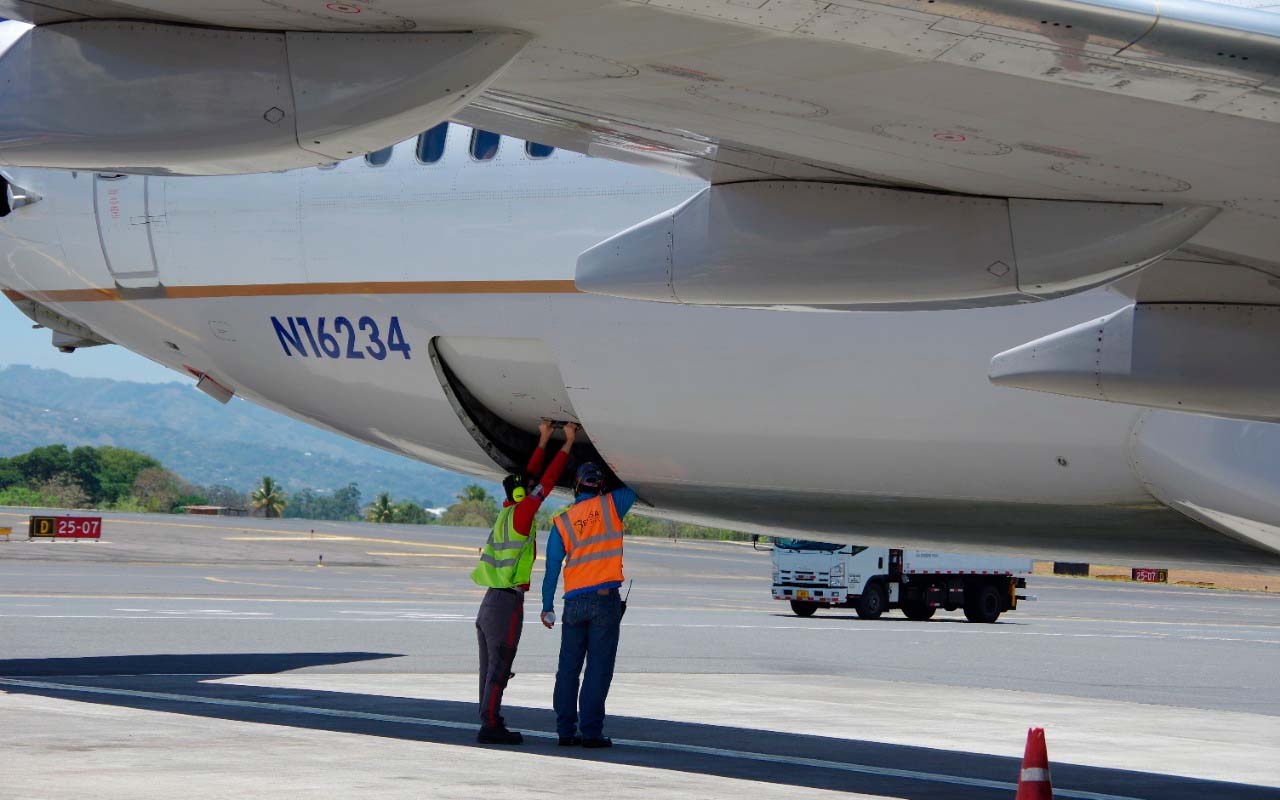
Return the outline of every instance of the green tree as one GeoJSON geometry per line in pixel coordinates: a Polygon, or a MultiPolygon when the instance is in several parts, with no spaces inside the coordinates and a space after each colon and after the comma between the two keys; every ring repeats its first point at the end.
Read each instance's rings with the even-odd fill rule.
{"type": "Polygon", "coordinates": [[[69,474],[78,483],[85,493],[90,503],[96,504],[102,499],[101,480],[100,476],[103,469],[101,455],[96,448],[88,446],[80,446],[71,451],[70,458],[69,474]]]}
{"type": "Polygon", "coordinates": [[[64,444],[57,444],[36,448],[12,459],[28,484],[36,484],[46,482],[58,474],[72,471],[71,453],[64,444]]]}
{"type": "Polygon", "coordinates": [[[404,501],[395,505],[393,510],[392,521],[401,524],[412,524],[423,525],[435,522],[434,516],[426,511],[424,507],[411,501],[404,501]]]}
{"type": "Polygon", "coordinates": [[[352,482],[345,487],[335,490],[332,495],[334,506],[333,511],[336,519],[345,520],[356,520],[360,519],[361,495],[356,483],[352,482]]]}
{"type": "Polygon", "coordinates": [[[329,518],[318,513],[317,507],[320,501],[326,498],[308,487],[291,494],[281,516],[288,518],[313,519],[325,519],[329,518]]]}
{"type": "Polygon", "coordinates": [[[676,525],[670,521],[634,514],[630,514],[625,521],[625,529],[628,534],[636,536],[659,537],[674,537],[676,533],[676,525]]]}
{"type": "Polygon", "coordinates": [[[107,505],[105,509],[119,512],[140,513],[147,512],[149,509],[140,501],[135,497],[131,495],[126,495],[107,505]]]}
{"type": "Polygon", "coordinates": [[[366,509],[365,518],[367,521],[379,523],[388,523],[393,521],[394,511],[394,507],[387,492],[378,493],[377,500],[366,509]]]}
{"type": "Polygon", "coordinates": [[[12,458],[0,458],[0,489],[20,485],[25,483],[25,479],[21,471],[12,458]]]}
{"type": "Polygon", "coordinates": [[[481,486],[469,484],[457,496],[457,502],[449,507],[440,519],[440,524],[463,527],[480,527],[491,528],[496,520],[499,512],[496,500],[481,486]]]}
{"type": "Polygon", "coordinates": [[[199,506],[210,505],[208,498],[199,489],[194,489],[186,493],[179,495],[172,504],[170,509],[171,513],[184,513],[186,506],[199,506]]]}
{"type": "Polygon", "coordinates": [[[264,476],[259,486],[251,493],[250,498],[254,508],[261,511],[268,518],[279,518],[288,500],[285,494],[271,477],[264,476]]]}
{"type": "Polygon", "coordinates": [[[34,489],[20,485],[12,485],[0,489],[0,506],[45,508],[54,507],[54,501],[34,489]]]}
{"type": "Polygon", "coordinates": [[[149,468],[162,468],[160,462],[148,455],[123,448],[104,446],[97,448],[101,468],[99,473],[100,501],[109,504],[113,504],[132,493],[133,485],[142,471],[149,468]]]}
{"type": "Polygon", "coordinates": [[[329,493],[318,492],[309,488],[298,491],[291,496],[282,515],[289,518],[324,520],[341,520],[354,521],[362,519],[360,492],[356,483],[349,483],[347,486],[329,493]]]}

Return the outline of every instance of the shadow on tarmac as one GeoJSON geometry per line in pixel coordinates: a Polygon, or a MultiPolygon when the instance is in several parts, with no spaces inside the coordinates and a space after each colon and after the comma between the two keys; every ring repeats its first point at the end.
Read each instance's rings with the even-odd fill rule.
{"type": "Polygon", "coordinates": [[[120,656],[0,660],[0,677],[104,676],[146,676],[173,675],[204,678],[251,674],[272,674],[310,667],[326,666],[399,657],[399,654],[353,652],[327,653],[165,654],[120,656]]]}
{"type": "MultiPolygon", "coordinates": [[[[478,713],[475,703],[351,693],[207,683],[209,679],[261,674],[398,657],[387,653],[337,652],[162,655],[0,660],[0,678],[59,684],[36,687],[0,682],[0,691],[142,710],[459,746],[473,746],[478,713]],[[71,687],[186,696],[181,698],[83,692],[71,687]],[[341,716],[341,712],[412,718],[407,721],[341,716]],[[304,709],[321,709],[331,712],[319,716],[304,709]],[[287,705],[274,700],[287,692],[287,705]]],[[[1014,758],[875,742],[634,717],[609,716],[606,732],[615,738],[763,754],[776,760],[765,761],[729,754],[707,754],[650,747],[618,746],[608,751],[558,747],[553,739],[531,738],[515,750],[540,755],[661,769],[784,785],[862,793],[911,800],[974,800],[1008,796],[1004,789],[848,771],[787,760],[806,759],[1008,783],[1016,781],[1021,762],[1014,758]]],[[[1055,763],[1052,767],[1055,788],[1153,800],[1201,800],[1205,798],[1277,800],[1276,789],[1148,773],[1055,763]]],[[[508,706],[503,709],[511,729],[554,732],[554,714],[550,710],[508,706]]],[[[857,730],[857,709],[849,709],[850,731],[857,730]]]]}

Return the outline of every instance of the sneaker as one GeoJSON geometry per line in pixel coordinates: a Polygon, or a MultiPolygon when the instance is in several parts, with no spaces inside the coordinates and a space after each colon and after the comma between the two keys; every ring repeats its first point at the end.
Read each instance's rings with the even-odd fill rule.
{"type": "Polygon", "coordinates": [[[477,742],[481,744],[506,745],[515,745],[523,743],[523,737],[520,732],[510,731],[503,725],[489,727],[482,727],[477,736],[477,742]]]}
{"type": "Polygon", "coordinates": [[[564,747],[571,746],[578,746],[583,744],[583,740],[581,736],[577,734],[569,736],[560,736],[558,742],[558,746],[564,747]]]}
{"type": "Polygon", "coordinates": [[[608,737],[601,737],[597,738],[583,738],[581,742],[581,746],[588,749],[601,748],[607,748],[612,747],[612,740],[608,737]]]}

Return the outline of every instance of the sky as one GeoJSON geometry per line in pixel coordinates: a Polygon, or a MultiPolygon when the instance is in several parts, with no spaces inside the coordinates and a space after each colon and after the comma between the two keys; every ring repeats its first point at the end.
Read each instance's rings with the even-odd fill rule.
{"type": "Polygon", "coordinates": [[[50,344],[50,331],[46,329],[32,330],[32,321],[8,302],[4,301],[0,303],[0,366],[18,364],[57,369],[74,376],[110,378],[120,380],[151,382],[181,381],[183,376],[118,346],[110,345],[82,349],[70,354],[61,353],[50,344]]]}

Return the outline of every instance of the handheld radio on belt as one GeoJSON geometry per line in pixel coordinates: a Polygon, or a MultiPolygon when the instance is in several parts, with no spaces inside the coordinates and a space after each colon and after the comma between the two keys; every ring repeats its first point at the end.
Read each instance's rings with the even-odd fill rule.
{"type": "Polygon", "coordinates": [[[634,579],[628,582],[628,586],[626,594],[621,602],[621,612],[620,617],[624,617],[627,610],[629,596],[634,579]]]}

